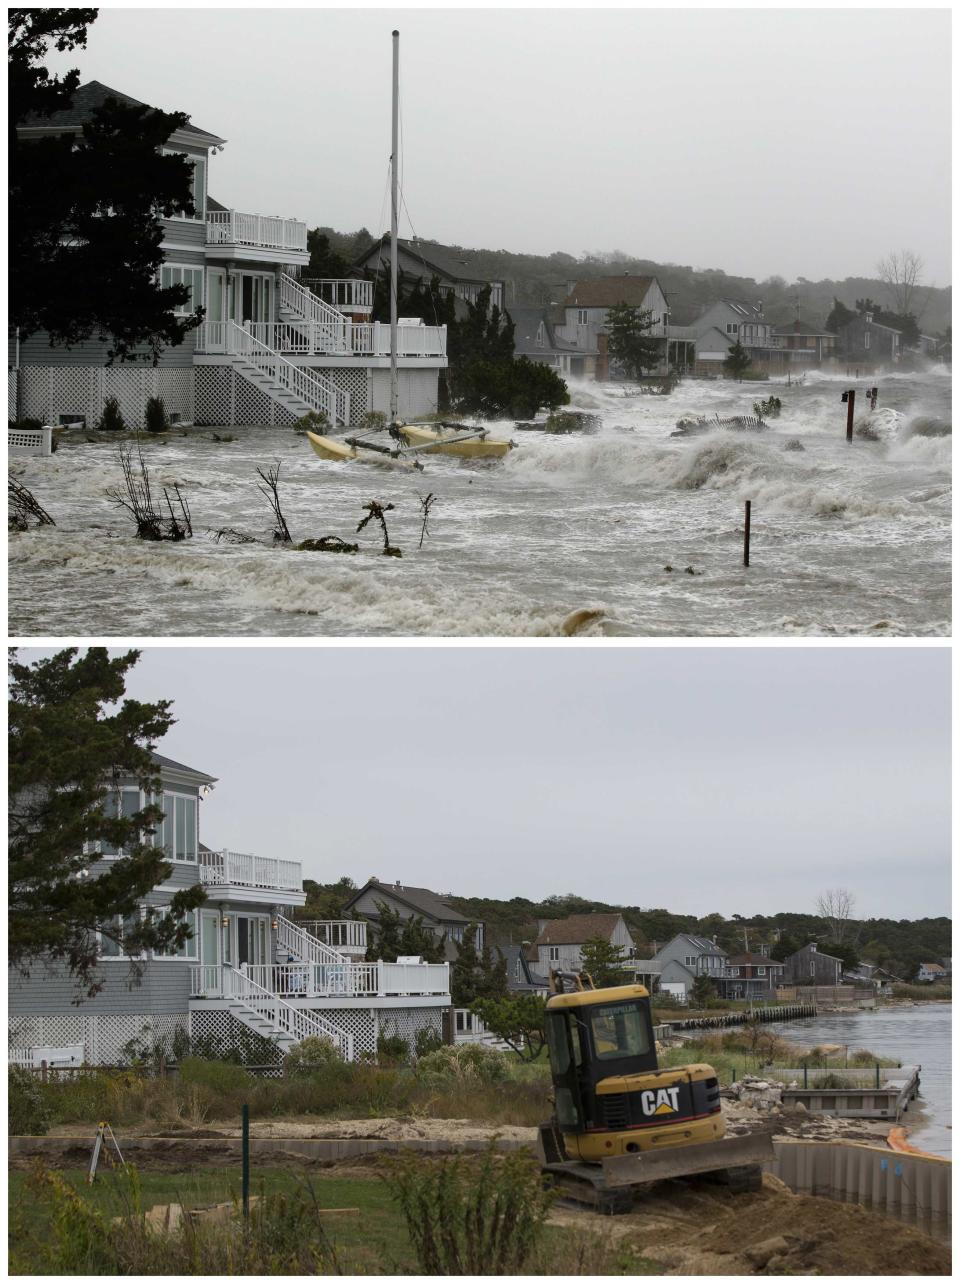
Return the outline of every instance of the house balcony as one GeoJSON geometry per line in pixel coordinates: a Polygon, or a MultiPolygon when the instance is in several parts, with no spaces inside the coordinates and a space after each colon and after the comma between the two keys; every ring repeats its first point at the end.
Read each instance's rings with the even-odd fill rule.
{"type": "Polygon", "coordinates": [[[357,1000],[426,998],[449,1004],[449,965],[418,963],[321,963],[294,962],[282,964],[243,964],[239,969],[217,964],[191,965],[190,970],[191,1000],[226,1001],[244,996],[247,991],[268,992],[295,1006],[309,1007],[312,1001],[321,999],[340,1006],[356,1006],[357,1000]]]}
{"type": "MultiPolygon", "coordinates": [[[[382,323],[353,323],[345,316],[341,323],[307,321],[245,322],[242,329],[258,343],[290,360],[301,358],[325,358],[315,364],[337,364],[345,359],[353,361],[364,357],[370,365],[388,364],[390,355],[390,326],[382,323]]],[[[398,325],[397,357],[410,365],[424,358],[432,363],[446,364],[446,326],[398,325]]],[[[238,353],[236,327],[224,322],[204,322],[195,331],[195,352],[200,356],[232,356],[238,353]]]]}
{"type": "Polygon", "coordinates": [[[335,279],[323,279],[301,278],[300,283],[309,289],[326,303],[342,312],[349,313],[368,314],[373,310],[374,294],[374,282],[357,278],[335,279]]]}
{"type": "Polygon", "coordinates": [[[303,889],[301,862],[265,857],[225,850],[220,852],[202,851],[198,854],[200,883],[209,889],[207,898],[212,901],[248,901],[273,904],[279,902],[286,905],[302,906],[307,898],[303,889]]]}
{"type": "Polygon", "coordinates": [[[224,259],[241,258],[273,263],[278,261],[303,266],[310,260],[307,245],[307,224],[298,220],[240,212],[233,210],[208,210],[206,222],[206,255],[208,259],[224,259]]]}
{"type": "Polygon", "coordinates": [[[294,920],[295,926],[302,929],[331,949],[350,956],[365,956],[368,946],[367,931],[368,923],[364,920],[306,920],[298,918],[294,920]]]}

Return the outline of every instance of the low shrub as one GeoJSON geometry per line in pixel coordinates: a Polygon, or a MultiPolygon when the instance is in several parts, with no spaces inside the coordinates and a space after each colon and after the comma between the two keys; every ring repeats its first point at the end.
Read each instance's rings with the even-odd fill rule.
{"type": "Polygon", "coordinates": [[[443,1046],[427,1054],[418,1060],[415,1070],[416,1077],[420,1082],[436,1086],[457,1082],[470,1081],[487,1084],[502,1083],[508,1078],[508,1064],[504,1054],[497,1050],[480,1044],[463,1044],[458,1046],[443,1046]]]}
{"type": "Polygon", "coordinates": [[[47,1133],[50,1123],[50,1115],[38,1078],[28,1069],[12,1065],[8,1072],[8,1132],[12,1135],[41,1136],[47,1133]]]}
{"type": "Polygon", "coordinates": [[[124,431],[126,426],[120,408],[119,400],[113,395],[105,397],[102,413],[96,426],[97,431],[124,431]]]}
{"type": "Polygon", "coordinates": [[[395,1032],[394,1034],[381,1034],[377,1040],[377,1061],[382,1066],[399,1066],[408,1061],[410,1056],[410,1047],[404,1038],[395,1032]]]}
{"type": "Polygon", "coordinates": [[[434,1027],[426,1026],[417,1031],[414,1042],[415,1055],[418,1060],[444,1046],[440,1033],[434,1027]]]}
{"type": "Polygon", "coordinates": [[[193,1084],[205,1088],[225,1098],[248,1091],[256,1082],[246,1069],[231,1062],[214,1060],[203,1060],[197,1057],[188,1056],[179,1065],[179,1076],[181,1084],[193,1084]]]}
{"type": "Polygon", "coordinates": [[[425,1275],[519,1275],[541,1241],[552,1196],[543,1186],[538,1162],[520,1151],[501,1155],[491,1146],[478,1162],[465,1155],[445,1156],[435,1163],[406,1153],[388,1166],[385,1178],[402,1212],[420,1271],[425,1275]]]}
{"type": "Polygon", "coordinates": [[[360,431],[379,431],[386,427],[387,419],[387,415],[381,411],[368,411],[362,417],[359,424],[360,431]]]}
{"type": "Polygon", "coordinates": [[[310,1073],[334,1064],[342,1064],[343,1059],[337,1046],[330,1038],[319,1036],[308,1036],[292,1048],[284,1058],[283,1067],[284,1075],[292,1075],[310,1073]]]}
{"type": "Polygon", "coordinates": [[[151,397],[146,401],[145,414],[145,428],[148,433],[157,434],[168,431],[170,424],[163,399],[156,397],[151,397]]]}

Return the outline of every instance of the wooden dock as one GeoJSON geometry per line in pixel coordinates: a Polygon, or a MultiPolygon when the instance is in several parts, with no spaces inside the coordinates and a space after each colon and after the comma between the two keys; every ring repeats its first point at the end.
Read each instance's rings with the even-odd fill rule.
{"type": "Polygon", "coordinates": [[[818,1016],[818,1007],[812,1003],[792,1003],[763,1005],[748,1009],[740,1009],[711,1016],[695,1017],[668,1017],[662,1023],[663,1027],[669,1030],[676,1031],[725,1028],[748,1023],[755,1020],[762,1022],[788,1021],[818,1016]]]}
{"type": "Polygon", "coordinates": [[[825,1068],[805,1067],[797,1069],[778,1068],[761,1072],[764,1076],[783,1084],[783,1102],[785,1109],[801,1103],[809,1112],[842,1117],[880,1118],[898,1120],[919,1093],[921,1066],[913,1066],[892,1068],[875,1066],[863,1068],[825,1068]]]}

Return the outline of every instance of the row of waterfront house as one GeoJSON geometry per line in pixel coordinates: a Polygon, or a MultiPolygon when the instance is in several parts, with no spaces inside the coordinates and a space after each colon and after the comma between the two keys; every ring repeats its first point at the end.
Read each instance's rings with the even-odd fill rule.
{"type": "MultiPolygon", "coordinates": [[[[401,1038],[413,1049],[419,1032],[429,1028],[442,1038],[470,1037],[481,1029],[471,1014],[452,1010],[450,968],[472,922],[432,890],[371,878],[347,899],[340,920],[306,920],[303,872],[298,861],[211,848],[201,840],[203,800],[216,783],[213,775],[155,754],[164,819],[152,837],[172,867],[169,878],[145,897],[137,916],[162,913],[178,890],[201,883],[207,899],[192,915],[190,939],[175,953],[132,956],[123,946],[124,923],[115,922],[108,936],[97,930],[101,989],[85,998],[63,964],[38,959],[25,974],[12,970],[9,980],[9,1059],[33,1064],[71,1049],[70,1061],[114,1065],[131,1055],[130,1048],[162,1050],[169,1056],[179,1047],[213,1055],[238,1054],[249,1064],[270,1067],[301,1039],[315,1034],[332,1040],[346,1060],[376,1053],[380,1037],[401,1038]],[[444,962],[427,963],[420,957],[370,958],[368,930],[378,924],[384,907],[403,922],[414,919],[444,944],[444,962]],[[139,981],[132,983],[132,963],[139,965],[139,981]]],[[[870,987],[884,981],[883,975],[845,977],[842,962],[810,944],[780,962],[762,951],[730,955],[711,938],[683,933],[641,958],[621,913],[593,913],[542,921],[535,942],[499,947],[506,963],[510,992],[546,994],[550,970],[580,971],[587,943],[599,939],[618,950],[623,978],[688,1003],[698,977],[709,976],[719,996],[764,1003],[784,996],[784,987],[836,987],[847,981],[870,987]]],[[[133,815],[148,803],[135,779],[120,776],[107,796],[117,815],[133,815]]],[[[94,877],[124,852],[100,843],[90,873],[94,877]]],[[[484,949],[484,924],[474,923],[474,946],[484,949]]]]}
{"type": "MultiPolygon", "coordinates": [[[[368,412],[389,410],[390,327],[372,321],[375,280],[389,276],[390,240],[382,237],[357,262],[347,279],[307,280],[307,223],[289,215],[237,210],[216,200],[216,157],[227,140],[189,122],[168,139],[168,147],[193,161],[195,215],[163,220],[161,284],[188,286],[184,314],[203,306],[204,322],[181,344],[164,350],[158,365],[134,362],[107,364],[108,346],[104,340],[52,347],[44,334],[10,338],[8,395],[10,419],[36,418],[47,424],[97,423],[106,397],[116,397],[127,425],[142,425],[147,399],[160,396],[173,421],[218,426],[247,424],[287,426],[312,410],[324,413],[332,425],[357,424],[368,412]]],[[[672,366],[697,375],[717,372],[733,344],[740,342],[758,368],[793,373],[840,358],[868,368],[900,360],[903,336],[864,314],[835,335],[799,320],[776,328],[765,319],[762,302],[720,298],[690,324],[673,324],[669,302],[655,276],[620,275],[570,282],[565,298],[555,304],[536,306],[510,304],[503,281],[488,281],[469,252],[421,240],[398,241],[398,272],[404,286],[435,281],[461,311],[488,286],[491,306],[506,307],[515,325],[515,353],[552,367],[566,377],[605,379],[618,372],[608,353],[607,319],[610,307],[622,302],[651,312],[654,323],[648,334],[662,343],[662,370],[672,366]]],[[[447,364],[447,327],[406,319],[398,329],[399,413],[408,418],[437,411],[439,375],[447,364]]],[[[70,108],[49,117],[30,119],[18,129],[25,139],[79,131],[108,97],[137,101],[94,80],[78,88],[70,108]]],[[[936,355],[936,341],[922,335],[924,354],[936,355]]]]}

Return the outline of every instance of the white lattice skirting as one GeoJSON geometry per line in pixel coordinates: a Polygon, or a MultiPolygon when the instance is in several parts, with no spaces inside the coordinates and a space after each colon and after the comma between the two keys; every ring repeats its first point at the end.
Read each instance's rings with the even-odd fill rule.
{"type": "MultiPolygon", "coordinates": [[[[242,376],[230,365],[203,365],[196,368],[196,423],[213,427],[258,426],[290,427],[295,420],[295,416],[242,376]]],[[[368,378],[366,367],[317,369],[316,373],[333,383],[335,387],[350,394],[351,423],[358,423],[368,408],[368,378]]]]}
{"type": "MultiPolygon", "coordinates": [[[[117,398],[126,428],[143,428],[147,401],[152,397],[162,398],[168,416],[177,415],[186,423],[194,420],[194,368],[165,369],[149,367],[101,366],[56,367],[24,366],[19,371],[21,390],[21,415],[55,426],[73,416],[84,419],[87,428],[95,428],[102,414],[105,399],[111,395],[117,398]]],[[[16,403],[15,385],[16,371],[13,381],[8,382],[8,399],[16,403]]]]}
{"type": "MultiPolygon", "coordinates": [[[[413,1051],[417,1033],[424,1028],[433,1028],[438,1035],[442,1034],[442,1009],[392,1009],[374,1010],[365,1009],[317,1009],[315,1015],[353,1035],[355,1058],[365,1053],[372,1056],[376,1053],[378,1036],[393,1037],[399,1034],[413,1051]]],[[[206,1009],[190,1013],[190,1034],[192,1039],[215,1039],[224,1047],[242,1047],[250,1036],[248,1029],[225,1010],[206,1009]]],[[[282,1060],[282,1053],[277,1049],[275,1060],[279,1064],[282,1060]]]]}
{"type": "Polygon", "coordinates": [[[124,1059],[124,1046],[132,1040],[148,1044],[164,1039],[169,1050],[176,1030],[188,1028],[188,1014],[138,1015],[83,1014],[73,1012],[33,1017],[9,1017],[9,1048],[14,1049],[42,1046],[60,1047],[75,1044],[83,1044],[85,1062],[90,1065],[116,1065],[124,1059]]]}

